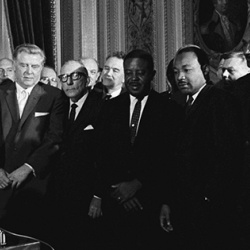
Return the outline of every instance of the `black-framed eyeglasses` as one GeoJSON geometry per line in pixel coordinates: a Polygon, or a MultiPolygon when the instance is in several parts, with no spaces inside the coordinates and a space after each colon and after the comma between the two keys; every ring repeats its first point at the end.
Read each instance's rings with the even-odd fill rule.
{"type": "Polygon", "coordinates": [[[70,79],[74,81],[78,80],[83,76],[85,76],[85,74],[81,72],[73,72],[70,74],[63,74],[58,76],[61,81],[65,83],[66,81],[67,83],[69,76],[70,78],[70,79]]]}

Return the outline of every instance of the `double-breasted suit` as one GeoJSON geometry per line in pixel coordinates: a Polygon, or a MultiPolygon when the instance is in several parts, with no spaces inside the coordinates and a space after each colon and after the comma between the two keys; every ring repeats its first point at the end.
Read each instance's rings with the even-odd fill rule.
{"type": "Polygon", "coordinates": [[[34,174],[30,174],[26,180],[19,188],[15,189],[8,188],[0,190],[1,210],[3,213],[7,208],[7,212],[18,214],[28,208],[26,212],[32,214],[36,212],[32,210],[32,204],[39,204],[46,194],[48,181],[49,176],[53,167],[54,158],[58,152],[59,146],[62,141],[63,125],[63,117],[64,113],[62,93],[59,89],[40,83],[36,84],[30,94],[24,109],[22,117],[20,118],[16,94],[16,85],[12,81],[0,86],[0,105],[2,133],[0,140],[0,146],[3,153],[0,167],[9,173],[20,167],[25,163],[29,164],[34,170],[34,174]]]}

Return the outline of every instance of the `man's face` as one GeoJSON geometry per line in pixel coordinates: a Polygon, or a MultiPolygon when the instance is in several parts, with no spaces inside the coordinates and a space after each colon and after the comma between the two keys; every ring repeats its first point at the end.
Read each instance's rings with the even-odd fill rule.
{"type": "Polygon", "coordinates": [[[44,67],[41,73],[41,77],[40,81],[44,83],[44,84],[48,84],[54,87],[58,87],[58,78],[55,71],[53,69],[46,67],[44,67]]]}
{"type": "Polygon", "coordinates": [[[230,59],[225,59],[222,68],[222,73],[223,79],[229,82],[234,81],[235,81],[239,78],[245,75],[249,72],[246,71],[246,66],[244,61],[240,58],[228,58],[230,59]]]}
{"type": "Polygon", "coordinates": [[[71,62],[66,64],[61,68],[60,81],[61,79],[62,88],[66,95],[74,102],[76,102],[86,93],[87,89],[88,82],[88,78],[84,73],[84,68],[80,63],[76,62],[71,62]]]}
{"type": "Polygon", "coordinates": [[[30,54],[25,52],[21,52],[20,55],[19,53],[15,62],[16,80],[18,84],[24,88],[32,87],[33,86],[39,82],[41,74],[41,72],[43,68],[43,59],[41,55],[39,54],[30,54]]]}
{"type": "Polygon", "coordinates": [[[155,74],[155,70],[149,70],[148,63],[146,60],[139,58],[128,58],[124,63],[125,81],[125,85],[127,89],[128,92],[132,95],[136,97],[142,97],[146,95],[147,95],[151,88],[151,81],[152,81],[155,74]]]}
{"type": "Polygon", "coordinates": [[[121,59],[114,57],[110,57],[105,63],[102,74],[103,84],[105,86],[110,89],[118,89],[121,87],[122,87],[124,80],[124,76],[123,59],[121,59]]]}
{"type": "Polygon", "coordinates": [[[214,2],[214,8],[221,14],[225,14],[227,10],[228,4],[228,0],[217,0],[215,4],[214,2]]]}
{"type": "Polygon", "coordinates": [[[185,52],[180,54],[175,58],[174,63],[174,67],[175,79],[178,87],[180,91],[184,94],[194,94],[204,85],[206,81],[196,55],[192,52],[185,52]]]}
{"type": "Polygon", "coordinates": [[[83,63],[86,68],[88,72],[88,75],[90,79],[89,86],[93,86],[96,84],[96,80],[97,81],[100,74],[98,66],[96,62],[94,61],[96,60],[90,59],[85,59],[84,58],[83,63]]]}
{"type": "Polygon", "coordinates": [[[15,80],[15,76],[14,67],[13,63],[10,60],[6,59],[2,59],[0,62],[0,83],[2,83],[5,79],[9,79],[13,81],[15,80]]]}

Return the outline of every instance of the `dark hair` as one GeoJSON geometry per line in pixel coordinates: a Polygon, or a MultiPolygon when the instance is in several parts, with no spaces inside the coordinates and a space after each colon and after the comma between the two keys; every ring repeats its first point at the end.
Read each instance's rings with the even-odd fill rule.
{"type": "Polygon", "coordinates": [[[237,52],[233,51],[235,52],[230,52],[222,54],[220,59],[226,59],[224,60],[231,58],[238,58],[243,60],[241,61],[245,61],[246,59],[246,54],[244,52],[240,51],[237,52]]]}
{"type": "Polygon", "coordinates": [[[148,62],[148,67],[152,72],[154,69],[154,62],[153,58],[151,54],[143,50],[139,49],[134,49],[136,50],[133,50],[126,55],[124,59],[124,63],[127,59],[132,58],[140,58],[148,62]]]}
{"type": "Polygon", "coordinates": [[[106,60],[107,60],[112,57],[115,57],[119,59],[124,59],[125,55],[126,55],[125,52],[121,51],[117,51],[113,52],[113,53],[108,55],[106,58],[106,60]]]}
{"type": "Polygon", "coordinates": [[[187,45],[183,47],[180,48],[176,53],[175,58],[179,55],[183,53],[189,52],[193,52],[195,54],[200,65],[205,78],[208,83],[210,81],[209,72],[209,71],[204,70],[209,67],[209,60],[208,56],[205,51],[200,48],[199,46],[194,45],[190,44],[192,45],[187,45]]]}

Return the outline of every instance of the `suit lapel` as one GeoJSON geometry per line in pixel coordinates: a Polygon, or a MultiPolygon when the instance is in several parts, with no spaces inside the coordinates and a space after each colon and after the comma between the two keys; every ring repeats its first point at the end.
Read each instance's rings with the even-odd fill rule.
{"type": "Polygon", "coordinates": [[[6,93],[7,93],[6,97],[6,101],[10,112],[13,120],[15,121],[13,122],[17,122],[19,120],[19,116],[17,100],[16,94],[16,90],[15,88],[13,89],[8,89],[6,93]]]}
{"type": "Polygon", "coordinates": [[[87,97],[77,117],[70,130],[70,133],[74,131],[75,129],[80,128],[85,128],[88,124],[89,126],[93,122],[91,118],[93,109],[97,104],[96,101],[97,101],[94,95],[90,92],[87,97]]]}
{"type": "Polygon", "coordinates": [[[207,85],[201,90],[201,91],[198,95],[191,108],[189,112],[186,117],[187,118],[189,117],[203,106],[203,104],[206,100],[206,98],[205,97],[211,88],[213,86],[207,85]]]}
{"type": "Polygon", "coordinates": [[[24,109],[19,126],[21,127],[32,111],[36,106],[36,105],[39,100],[41,96],[45,94],[45,92],[44,90],[40,85],[36,84],[36,85],[31,92],[24,109]]]}

